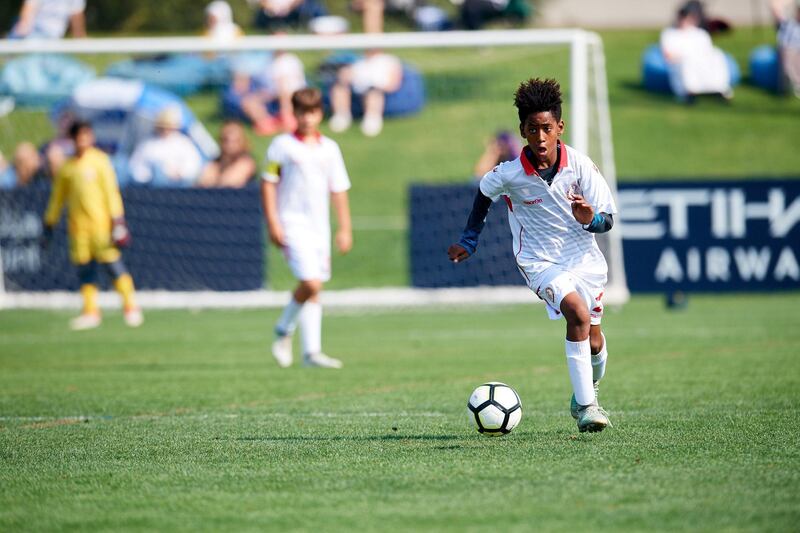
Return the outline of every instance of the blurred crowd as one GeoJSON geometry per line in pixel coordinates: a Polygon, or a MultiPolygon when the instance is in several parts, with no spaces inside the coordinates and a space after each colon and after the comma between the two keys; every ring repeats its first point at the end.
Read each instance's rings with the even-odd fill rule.
{"type": "MultiPolygon", "coordinates": [[[[186,119],[188,106],[165,105],[148,119],[146,131],[139,128],[132,142],[102,142],[103,131],[97,131],[100,147],[119,154],[114,160],[121,185],[151,186],[242,187],[255,178],[258,168],[248,140],[250,134],[265,136],[294,131],[296,127],[290,95],[310,83],[322,85],[331,132],[345,132],[358,118],[360,131],[369,138],[380,135],[386,117],[420,110],[425,94],[420,74],[396,56],[381,50],[367,50],[361,54],[332,54],[309,76],[301,59],[291,52],[278,50],[271,53],[240,52],[203,55],[199,57],[177,56],[167,59],[128,62],[118,71],[131,79],[145,79],[148,71],[187,78],[206,68],[216,87],[222,87],[223,123],[213,150],[203,147],[196,134],[201,125],[186,119]]],[[[657,50],[667,88],[681,102],[692,103],[697,95],[714,94],[731,100],[736,79],[731,56],[714,45],[711,35],[731,29],[724,19],[710,16],[699,0],[690,0],[678,6],[674,22],[662,30],[657,50]]],[[[450,0],[458,6],[458,20],[452,20],[444,10],[423,0],[352,0],[350,8],[359,14],[364,32],[381,33],[386,13],[405,17],[420,30],[477,29],[497,18],[522,20],[530,14],[529,0],[450,0]]],[[[57,135],[40,147],[24,140],[10,153],[0,155],[0,189],[48,182],[75,150],[66,134],[69,124],[75,112],[53,113],[57,135]]],[[[330,15],[322,0],[247,0],[252,10],[251,26],[256,32],[272,34],[310,31],[321,35],[349,32],[348,19],[330,15]]],[[[86,37],[86,0],[25,0],[8,39],[86,37]]],[[[770,0],[776,27],[775,53],[785,85],[800,98],[800,0],[770,0]]],[[[205,19],[204,36],[222,44],[234,42],[246,33],[234,20],[233,8],[225,0],[214,0],[204,6],[205,19]]],[[[474,168],[477,176],[500,161],[517,156],[516,135],[500,131],[488,141],[474,168]]],[[[38,67],[24,64],[22,70],[38,67]]],[[[112,88],[111,93],[126,93],[112,88]]]]}

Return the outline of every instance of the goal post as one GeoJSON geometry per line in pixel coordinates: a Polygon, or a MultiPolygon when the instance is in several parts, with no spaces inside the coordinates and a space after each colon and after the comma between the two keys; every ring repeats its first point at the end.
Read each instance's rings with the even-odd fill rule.
{"type": "MultiPolygon", "coordinates": [[[[478,57],[482,50],[510,49],[521,64],[520,76],[551,76],[537,69],[543,50],[552,48],[566,51],[557,61],[568,84],[566,110],[568,143],[593,158],[616,195],[616,175],[603,44],[598,34],[580,29],[511,30],[393,33],[376,34],[248,36],[224,43],[201,37],[117,38],[89,38],[85,39],[0,41],[0,64],[11,58],[36,54],[54,54],[94,58],[96,63],[105,64],[113,58],[136,57],[160,54],[219,54],[255,51],[271,52],[276,50],[320,55],[340,51],[361,51],[379,49],[400,55],[406,51],[423,51],[430,57],[441,55],[442,59],[433,68],[442,70],[441,77],[447,78],[447,51],[470,50],[478,57]]],[[[609,264],[609,279],[606,296],[609,303],[624,303],[629,297],[623,264],[621,232],[616,228],[598,239],[609,264]]],[[[46,295],[38,295],[34,298],[18,294],[9,297],[14,289],[3,283],[3,250],[0,248],[0,307],[22,305],[48,307],[46,295]]],[[[479,86],[473,90],[478,94],[467,96],[482,100],[497,98],[489,91],[483,95],[479,86]]],[[[23,111],[12,111],[9,120],[12,128],[19,127],[21,119],[15,121],[12,116],[23,111]]],[[[0,141],[0,149],[7,155],[12,147],[0,141]]],[[[163,291],[153,301],[156,306],[165,299],[163,291]]],[[[446,91],[457,88],[456,81],[441,90],[446,91]]],[[[213,302],[205,290],[203,302],[213,302]]],[[[439,75],[439,71],[424,71],[425,75],[439,75]]],[[[514,87],[510,86],[502,94],[512,94],[514,87]]],[[[63,295],[56,299],[63,306],[63,295]]],[[[512,113],[507,105],[504,115],[512,113]]],[[[143,302],[147,302],[147,295],[143,294],[143,302]]],[[[365,220],[374,213],[366,213],[365,220]]],[[[192,297],[186,297],[191,306],[192,297]]],[[[257,301],[273,301],[268,298],[257,301]]]]}

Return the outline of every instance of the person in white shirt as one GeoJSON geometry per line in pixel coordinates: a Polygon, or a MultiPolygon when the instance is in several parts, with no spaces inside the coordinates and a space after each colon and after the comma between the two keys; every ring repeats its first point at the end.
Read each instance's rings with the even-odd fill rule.
{"type": "Polygon", "coordinates": [[[20,38],[59,39],[64,37],[68,28],[70,28],[73,36],[79,38],[86,37],[86,30],[84,13],[86,5],[85,0],[25,0],[21,8],[18,21],[9,35],[13,38],[20,38]]]}
{"type": "Polygon", "coordinates": [[[192,140],[178,130],[181,123],[181,111],[177,108],[167,108],[158,115],[155,125],[155,135],[147,139],[136,147],[129,161],[130,173],[135,183],[162,186],[191,186],[199,179],[203,166],[203,160],[199,150],[192,140]]]}
{"type": "Polygon", "coordinates": [[[795,6],[791,6],[791,13],[788,11],[790,0],[773,0],[771,6],[778,28],[777,39],[779,54],[783,73],[790,87],[795,95],[800,99],[800,0],[795,1],[795,6]]]}
{"type": "Polygon", "coordinates": [[[605,373],[607,350],[600,323],[603,313],[602,295],[607,278],[607,265],[593,234],[611,230],[616,209],[610,189],[599,171],[589,158],[564,144],[560,139],[564,129],[561,113],[562,98],[559,84],[553,79],[523,81],[514,95],[520,123],[520,133],[527,143],[518,158],[498,165],[482,177],[467,225],[460,240],[448,248],[449,260],[458,263],[466,260],[476,251],[479,235],[492,202],[502,197],[507,205],[509,225],[513,236],[513,249],[517,266],[527,285],[544,302],[550,319],[565,318],[567,324],[565,349],[573,393],[569,408],[581,431],[599,432],[610,424],[607,413],[600,407],[597,398],[597,384],[605,373]]]}
{"type": "Polygon", "coordinates": [[[718,94],[727,99],[733,98],[730,70],[724,53],[713,45],[710,35],[707,31],[699,27],[700,21],[696,12],[685,7],[678,12],[676,25],[663,30],[660,37],[660,45],[665,58],[669,65],[670,86],[679,101],[690,102],[695,94],[718,94]]]}
{"type": "Polygon", "coordinates": [[[280,367],[292,365],[292,335],[299,322],[304,365],[313,367],[342,368],[342,362],[322,353],[321,336],[322,312],[320,296],[323,284],[331,278],[329,203],[334,204],[338,225],[335,241],[340,253],[348,253],[352,246],[352,234],[348,195],[350,183],[341,152],[336,142],[320,134],[319,126],[323,119],[322,96],[317,88],[304,88],[292,94],[292,104],[298,128],[294,134],[285,133],[275,137],[268,149],[261,187],[262,203],[271,242],[282,249],[292,273],[299,280],[290,302],[285,308],[275,327],[276,338],[272,346],[272,353],[280,367]]]}

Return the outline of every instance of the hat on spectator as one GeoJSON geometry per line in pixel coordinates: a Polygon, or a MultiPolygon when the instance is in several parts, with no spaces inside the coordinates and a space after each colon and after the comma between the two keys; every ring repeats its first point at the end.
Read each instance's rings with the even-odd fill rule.
{"type": "Polygon", "coordinates": [[[156,119],[155,126],[159,128],[168,129],[178,129],[181,124],[181,110],[176,107],[167,107],[159,113],[156,119]]]}

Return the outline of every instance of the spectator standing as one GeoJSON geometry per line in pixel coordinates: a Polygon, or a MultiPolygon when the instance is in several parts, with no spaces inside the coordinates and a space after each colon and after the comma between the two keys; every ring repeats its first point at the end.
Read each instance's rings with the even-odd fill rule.
{"type": "Polygon", "coordinates": [[[240,122],[234,121],[226,121],[221,128],[220,137],[220,144],[221,152],[218,158],[208,163],[204,168],[198,185],[205,188],[216,187],[242,188],[256,175],[256,162],[250,152],[250,147],[244,128],[240,122]]]}
{"type": "Polygon", "coordinates": [[[718,94],[727,99],[733,98],[733,91],[730,82],[730,72],[724,52],[714,46],[708,32],[698,26],[700,22],[696,12],[684,6],[678,13],[676,24],[662,31],[660,41],[661,48],[665,58],[669,65],[670,84],[673,92],[680,101],[690,102],[696,94],[718,94]]]}
{"type": "Polygon", "coordinates": [[[155,135],[136,147],[130,159],[130,172],[135,183],[162,186],[192,186],[198,180],[203,166],[202,156],[193,141],[178,129],[181,123],[181,110],[177,108],[167,108],[158,115],[155,125],[155,135]]]}
{"type": "Polygon", "coordinates": [[[332,112],[329,126],[333,132],[342,132],[348,129],[352,122],[351,98],[354,92],[362,100],[364,112],[361,126],[362,134],[371,137],[377,136],[382,131],[386,94],[399,90],[403,80],[403,65],[398,57],[376,50],[368,50],[364,57],[351,64],[341,67],[330,93],[332,112]]]}
{"type": "Polygon", "coordinates": [[[70,29],[73,37],[81,38],[86,37],[86,29],[84,12],[86,5],[85,0],[25,0],[21,8],[18,21],[12,29],[9,37],[21,39],[29,38],[52,39],[59,39],[65,36],[68,28],[70,29]]]}
{"type": "Polygon", "coordinates": [[[773,0],[771,6],[778,28],[777,39],[779,55],[783,73],[795,95],[800,99],[800,1],[796,1],[794,6],[790,8],[792,2],[785,0],[773,0]],[[788,13],[791,8],[792,13],[788,13]]]}

